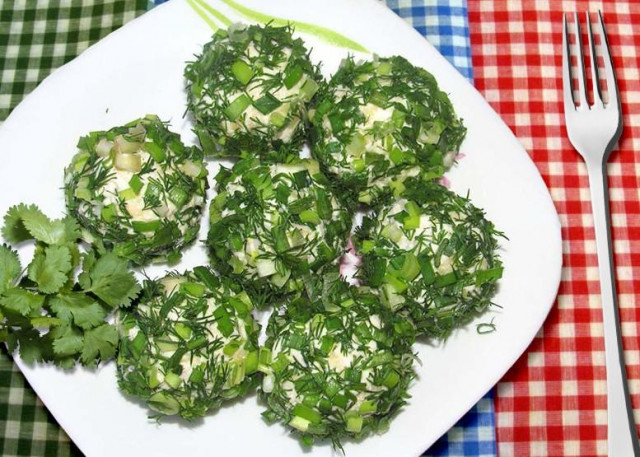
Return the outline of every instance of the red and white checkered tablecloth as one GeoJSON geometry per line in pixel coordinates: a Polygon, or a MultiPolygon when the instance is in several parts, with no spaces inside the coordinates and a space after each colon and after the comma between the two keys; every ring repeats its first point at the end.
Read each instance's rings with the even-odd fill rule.
{"type": "Polygon", "coordinates": [[[586,168],[566,137],[563,114],[561,68],[561,28],[563,12],[603,11],[617,74],[624,114],[624,131],[617,150],[610,159],[609,178],[615,258],[626,361],[635,411],[636,423],[640,423],[640,88],[640,0],[601,1],[489,0],[468,0],[475,85],[511,128],[534,160],[550,190],[562,223],[564,258],[562,281],[557,302],[548,319],[529,349],[498,385],[496,393],[497,440],[500,456],[605,456],[607,452],[607,412],[605,359],[596,252],[586,168]]]}

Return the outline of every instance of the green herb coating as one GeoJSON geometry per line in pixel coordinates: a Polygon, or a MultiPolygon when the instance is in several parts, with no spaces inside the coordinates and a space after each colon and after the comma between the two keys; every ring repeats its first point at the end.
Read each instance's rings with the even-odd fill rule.
{"type": "Polygon", "coordinates": [[[119,385],[122,390],[143,400],[160,415],[179,415],[188,420],[203,416],[207,411],[220,407],[224,401],[245,395],[256,383],[259,327],[251,315],[253,305],[247,294],[215,276],[209,268],[197,267],[193,271],[182,274],[170,274],[161,280],[145,282],[139,304],[130,311],[121,311],[118,316],[121,340],[117,362],[119,385]]]}
{"type": "Polygon", "coordinates": [[[68,210],[85,230],[83,236],[90,242],[112,247],[117,254],[138,264],[145,264],[150,261],[177,260],[181,249],[196,238],[206,196],[207,182],[207,171],[203,161],[203,154],[198,148],[185,146],[178,135],[170,131],[154,114],[108,131],[93,132],[79,140],[77,153],[65,173],[65,195],[68,210]]]}
{"type": "Polygon", "coordinates": [[[195,129],[206,154],[214,156],[243,156],[249,153],[282,157],[292,153],[297,154],[305,139],[304,124],[308,103],[315,94],[321,77],[317,67],[310,62],[309,53],[301,39],[294,39],[292,35],[293,30],[290,26],[280,27],[252,25],[220,30],[214,34],[212,41],[206,44],[196,60],[187,64],[185,71],[187,85],[188,107],[195,119],[195,129]]]}
{"type": "Polygon", "coordinates": [[[414,329],[410,321],[382,306],[377,294],[366,289],[350,286],[334,274],[328,274],[316,296],[299,298],[289,303],[283,314],[273,313],[267,328],[268,339],[262,352],[259,368],[264,374],[261,392],[269,408],[262,414],[269,422],[280,421],[286,424],[301,437],[303,443],[311,444],[314,438],[330,439],[336,447],[340,447],[340,439],[346,437],[360,438],[372,433],[385,432],[393,415],[406,403],[408,386],[414,377],[412,345],[414,338],[414,329]]]}
{"type": "Polygon", "coordinates": [[[497,286],[496,281],[502,276],[502,265],[498,253],[498,238],[502,236],[486,218],[483,211],[472,205],[469,199],[455,194],[436,182],[410,178],[405,182],[406,188],[399,197],[388,195],[387,201],[375,214],[365,217],[354,238],[356,249],[364,256],[360,276],[369,287],[380,288],[381,296],[387,306],[409,315],[421,332],[428,337],[444,338],[455,328],[465,324],[489,307],[497,286]]]}
{"type": "Polygon", "coordinates": [[[327,264],[335,263],[343,253],[352,222],[352,216],[332,195],[324,178],[319,172],[317,162],[306,159],[293,159],[288,163],[265,165],[255,158],[241,159],[231,170],[223,168],[216,177],[218,194],[210,205],[210,227],[207,240],[212,264],[222,274],[241,281],[260,306],[302,287],[302,278],[327,264]]]}
{"type": "Polygon", "coordinates": [[[428,179],[441,176],[446,168],[452,164],[466,130],[457,116],[447,95],[439,89],[436,80],[429,72],[413,65],[401,57],[395,56],[356,63],[352,57],[347,58],[328,83],[322,85],[314,100],[314,107],[310,110],[312,154],[320,163],[324,172],[337,181],[345,196],[356,191],[356,196],[363,204],[374,201],[379,190],[397,187],[409,176],[421,175],[428,179]]]}

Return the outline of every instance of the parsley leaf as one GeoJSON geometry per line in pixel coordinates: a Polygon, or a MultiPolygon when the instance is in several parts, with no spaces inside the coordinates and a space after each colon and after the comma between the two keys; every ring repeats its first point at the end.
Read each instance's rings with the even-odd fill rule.
{"type": "Polygon", "coordinates": [[[115,353],[116,346],[118,341],[118,333],[115,326],[108,324],[104,324],[96,328],[85,332],[84,337],[84,347],[81,354],[81,359],[84,364],[91,364],[98,356],[102,360],[110,359],[115,353]]]}
{"type": "Polygon", "coordinates": [[[9,243],[19,243],[33,238],[24,225],[22,216],[24,212],[28,211],[30,207],[24,204],[18,205],[10,208],[4,217],[4,224],[2,230],[2,235],[9,243]]]}
{"type": "Polygon", "coordinates": [[[27,316],[40,309],[43,305],[45,300],[44,296],[19,288],[11,288],[6,290],[3,295],[0,295],[0,306],[2,306],[6,309],[17,313],[23,316],[27,316]]]}
{"type": "Polygon", "coordinates": [[[96,327],[103,322],[107,314],[102,306],[89,296],[81,293],[72,293],[66,294],[59,294],[51,300],[50,306],[52,310],[59,318],[69,322],[73,321],[74,324],[86,330],[96,327]]]}
{"type": "Polygon", "coordinates": [[[17,253],[8,246],[6,245],[0,245],[0,294],[2,294],[20,274],[22,268],[17,253]]]}
{"type": "Polygon", "coordinates": [[[71,269],[71,253],[69,248],[65,246],[52,245],[44,249],[44,252],[36,252],[33,260],[28,268],[28,278],[38,284],[38,288],[41,292],[48,293],[54,293],[60,290],[69,278],[68,275],[71,269]]]}
{"type": "Polygon", "coordinates": [[[140,287],[132,273],[128,269],[128,262],[120,258],[113,253],[108,253],[98,259],[95,263],[90,262],[91,271],[84,271],[79,280],[81,285],[87,292],[91,292],[97,296],[110,306],[129,306],[133,298],[135,298],[140,291],[140,287]]]}
{"type": "Polygon", "coordinates": [[[62,244],[68,242],[74,242],[80,235],[79,226],[73,219],[68,217],[60,220],[51,220],[45,215],[34,205],[29,205],[21,204],[16,206],[11,207],[5,216],[4,220],[5,224],[1,234],[10,242],[16,243],[31,239],[35,239],[47,244],[62,244]]]}
{"type": "Polygon", "coordinates": [[[84,340],[80,332],[70,327],[67,327],[62,335],[53,340],[53,350],[56,355],[65,356],[70,356],[76,354],[82,350],[84,345],[84,340]]]}
{"type": "Polygon", "coordinates": [[[32,329],[18,329],[9,334],[7,341],[9,351],[12,352],[17,348],[19,348],[20,356],[25,363],[30,364],[50,359],[50,348],[45,340],[42,339],[39,333],[36,329],[30,328],[32,329]]]}

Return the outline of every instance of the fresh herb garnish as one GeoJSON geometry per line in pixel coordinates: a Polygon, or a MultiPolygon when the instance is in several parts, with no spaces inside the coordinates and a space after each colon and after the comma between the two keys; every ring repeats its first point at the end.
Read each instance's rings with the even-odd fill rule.
{"type": "Polygon", "coordinates": [[[9,245],[0,245],[0,342],[7,342],[10,352],[19,349],[22,360],[27,363],[50,362],[65,368],[71,368],[78,362],[92,367],[114,356],[118,340],[117,329],[104,320],[116,308],[129,306],[141,288],[128,268],[128,262],[109,252],[95,252],[81,253],[77,243],[80,236],[79,225],[70,217],[52,221],[36,207],[23,204],[10,208],[4,219],[2,235],[9,243],[35,242],[35,252],[32,260],[24,270],[17,254],[9,245]],[[77,270],[81,270],[77,284],[74,279],[77,270]]]}

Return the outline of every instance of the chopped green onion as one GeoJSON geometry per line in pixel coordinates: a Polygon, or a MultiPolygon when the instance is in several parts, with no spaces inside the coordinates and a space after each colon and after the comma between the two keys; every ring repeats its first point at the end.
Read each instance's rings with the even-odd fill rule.
{"type": "Polygon", "coordinates": [[[140,175],[134,174],[131,178],[129,182],[129,185],[131,189],[136,193],[134,194],[139,194],[144,184],[143,183],[139,176],[140,175]]]}
{"type": "Polygon", "coordinates": [[[258,368],[258,351],[251,351],[246,355],[244,360],[245,364],[245,371],[248,375],[252,374],[256,372],[258,368]]]}
{"type": "Polygon", "coordinates": [[[387,61],[383,61],[378,64],[378,66],[376,70],[379,76],[386,76],[391,74],[392,73],[392,69],[393,67],[391,62],[387,61]]]}
{"type": "Polygon", "coordinates": [[[253,78],[254,74],[253,70],[251,68],[248,64],[241,60],[238,60],[232,64],[231,69],[236,79],[245,85],[253,78]]]}
{"type": "Polygon", "coordinates": [[[109,205],[105,206],[101,209],[101,216],[103,220],[109,223],[109,222],[113,222],[116,218],[116,207],[113,203],[109,205]]]}
{"type": "Polygon", "coordinates": [[[231,121],[235,121],[251,104],[251,100],[246,94],[242,94],[235,99],[230,105],[226,107],[225,112],[227,116],[231,121]]]}
{"type": "Polygon", "coordinates": [[[168,415],[174,415],[178,413],[181,409],[180,404],[177,400],[170,396],[164,391],[159,391],[152,395],[148,400],[149,407],[161,413],[168,415]]]}
{"type": "Polygon", "coordinates": [[[312,79],[308,78],[303,84],[300,89],[301,93],[306,100],[311,100],[317,91],[319,87],[317,83],[312,79]]]}
{"type": "Polygon", "coordinates": [[[130,200],[136,197],[136,193],[133,189],[129,188],[128,188],[118,192],[119,197],[126,201],[130,200]]]}
{"type": "Polygon", "coordinates": [[[296,85],[301,78],[303,74],[303,69],[298,65],[289,68],[285,76],[283,81],[286,88],[289,89],[296,85]]]}
{"type": "Polygon", "coordinates": [[[455,272],[451,272],[444,275],[437,276],[435,280],[434,286],[437,287],[445,287],[453,284],[457,282],[458,278],[455,272]]]}
{"type": "Polygon", "coordinates": [[[278,112],[273,112],[270,116],[269,121],[270,123],[279,128],[280,128],[284,125],[286,121],[286,117],[282,114],[278,112]]]}
{"type": "Polygon", "coordinates": [[[184,324],[180,322],[179,322],[174,325],[174,329],[176,333],[180,337],[185,340],[189,340],[191,338],[192,332],[191,328],[184,324]]]}
{"type": "Polygon", "coordinates": [[[347,416],[346,425],[346,430],[353,433],[358,433],[361,431],[363,423],[363,419],[361,416],[357,415],[353,415],[348,417],[347,416]]]}
{"type": "Polygon", "coordinates": [[[201,284],[192,282],[184,282],[180,284],[180,291],[185,294],[195,297],[202,297],[205,292],[205,286],[201,284]]]}
{"type": "Polygon", "coordinates": [[[180,385],[182,383],[182,379],[176,374],[170,371],[165,374],[165,376],[164,381],[171,387],[175,389],[177,389],[180,385]]]}
{"type": "Polygon", "coordinates": [[[151,142],[144,142],[142,149],[151,155],[155,162],[164,162],[166,158],[166,154],[165,150],[155,143],[151,142]]]}
{"type": "Polygon", "coordinates": [[[319,424],[322,420],[322,416],[318,412],[311,408],[302,404],[296,404],[293,409],[291,413],[306,420],[313,424],[319,424]]]}
{"type": "Polygon", "coordinates": [[[300,431],[305,432],[308,430],[310,422],[298,416],[295,416],[289,421],[289,425],[294,428],[300,431]]]}
{"type": "Polygon", "coordinates": [[[155,220],[153,221],[132,221],[132,226],[135,231],[140,232],[153,232],[158,230],[161,226],[161,220],[155,220]]]}
{"type": "Polygon", "coordinates": [[[168,196],[170,201],[174,203],[178,209],[183,207],[187,202],[189,200],[189,196],[187,192],[182,189],[178,187],[173,187],[169,192],[168,196]]]}
{"type": "Polygon", "coordinates": [[[299,214],[300,218],[300,220],[304,223],[310,223],[314,225],[316,225],[320,224],[321,220],[317,212],[312,210],[304,210],[299,214]]]}
{"type": "Polygon", "coordinates": [[[398,373],[394,370],[390,370],[385,377],[382,384],[390,389],[394,387],[398,384],[400,378],[399,377],[398,373]]]}
{"type": "Polygon", "coordinates": [[[273,111],[282,105],[282,102],[275,97],[271,93],[267,93],[253,103],[254,107],[263,114],[266,115],[273,111]]]}

